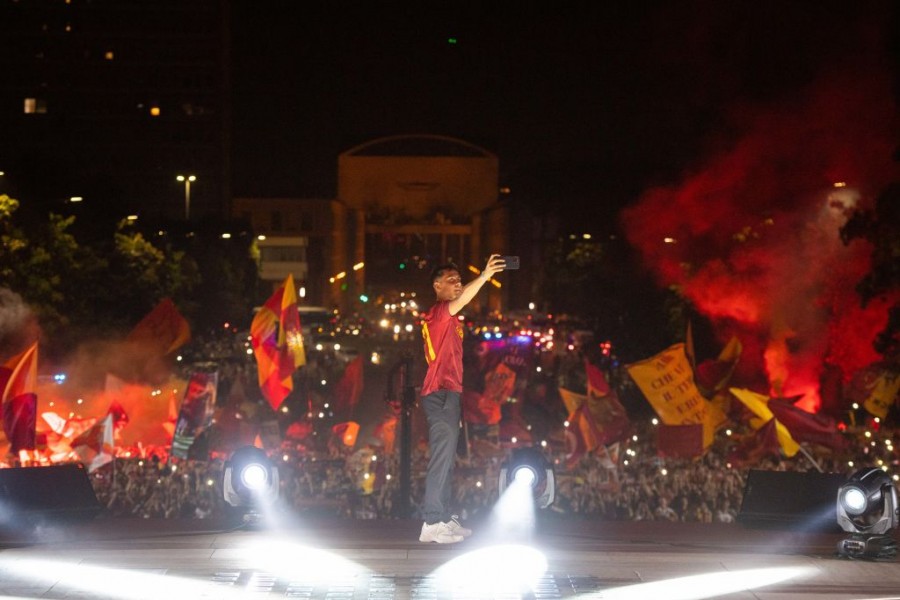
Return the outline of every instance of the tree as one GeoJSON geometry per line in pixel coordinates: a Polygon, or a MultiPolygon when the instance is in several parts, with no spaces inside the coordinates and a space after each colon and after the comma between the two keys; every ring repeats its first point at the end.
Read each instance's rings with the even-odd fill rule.
{"type": "Polygon", "coordinates": [[[81,247],[69,230],[75,218],[50,214],[47,221],[25,227],[16,221],[15,214],[19,207],[18,201],[7,196],[0,196],[0,275],[6,287],[21,295],[37,315],[44,331],[52,333],[70,324],[74,307],[68,305],[73,291],[79,289],[83,272],[103,269],[103,262],[89,249],[81,247]]]}
{"type": "Polygon", "coordinates": [[[603,339],[610,339],[617,348],[617,356],[626,361],[637,360],[653,354],[682,337],[684,329],[684,301],[675,289],[661,289],[649,275],[639,267],[636,258],[628,247],[616,237],[606,243],[581,239],[559,239],[550,253],[541,292],[554,313],[568,313],[582,319],[603,339]]]}
{"type": "MultiPolygon", "coordinates": [[[[873,210],[856,210],[840,231],[842,241],[847,244],[856,239],[865,239],[872,244],[871,268],[856,287],[864,306],[873,299],[880,296],[892,294],[896,295],[900,288],[900,183],[891,183],[876,199],[873,210]]],[[[887,326],[877,337],[874,343],[875,349],[887,359],[900,359],[900,302],[895,301],[890,310],[887,326]]]]}
{"type": "Polygon", "coordinates": [[[44,218],[18,219],[19,201],[0,195],[0,275],[3,285],[22,297],[36,315],[45,336],[54,341],[46,346],[50,355],[73,348],[80,340],[124,334],[163,297],[186,297],[200,279],[184,253],[155,246],[124,220],[111,237],[99,240],[90,245],[80,244],[71,230],[75,221],[75,216],[65,217],[51,213],[44,218]]]}

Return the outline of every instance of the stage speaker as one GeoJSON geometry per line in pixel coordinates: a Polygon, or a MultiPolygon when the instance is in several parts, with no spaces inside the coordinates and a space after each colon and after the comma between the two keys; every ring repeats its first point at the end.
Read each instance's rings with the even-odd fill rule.
{"type": "Polygon", "coordinates": [[[85,469],[80,463],[42,467],[31,467],[0,469],[0,527],[14,527],[54,522],[82,520],[93,518],[102,510],[85,469]]]}
{"type": "Polygon", "coordinates": [[[847,477],[837,473],[766,471],[760,470],[751,470],[747,478],[741,508],[737,518],[738,522],[750,527],[791,529],[822,532],[841,532],[837,523],[836,504],[838,488],[847,481],[847,477]]]}

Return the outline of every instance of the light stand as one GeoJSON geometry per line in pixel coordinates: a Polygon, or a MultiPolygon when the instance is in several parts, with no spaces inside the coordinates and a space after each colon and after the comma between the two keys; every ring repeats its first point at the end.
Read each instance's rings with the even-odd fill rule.
{"type": "Polygon", "coordinates": [[[839,556],[850,558],[877,559],[892,559],[897,556],[898,548],[897,543],[890,532],[900,524],[900,507],[897,490],[891,479],[881,468],[867,468],[855,472],[848,481],[839,488],[837,498],[837,521],[840,527],[851,535],[838,543],[837,550],[839,556]]]}
{"type": "Polygon", "coordinates": [[[277,467],[270,461],[264,450],[251,446],[245,446],[236,450],[225,464],[223,487],[224,500],[232,507],[244,509],[242,516],[242,526],[253,528],[262,526],[264,517],[258,510],[263,506],[273,504],[277,499],[279,491],[279,476],[277,467]]]}

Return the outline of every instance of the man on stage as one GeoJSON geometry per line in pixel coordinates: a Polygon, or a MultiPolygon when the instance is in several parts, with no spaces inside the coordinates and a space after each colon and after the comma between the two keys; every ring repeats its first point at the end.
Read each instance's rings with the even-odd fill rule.
{"type": "Polygon", "coordinates": [[[471,530],[464,528],[450,511],[451,490],[460,425],[460,406],[463,376],[463,328],[457,315],[475,296],[485,283],[495,274],[503,270],[506,265],[499,255],[491,255],[482,273],[463,287],[459,268],[451,263],[439,265],[432,272],[431,279],[437,301],[423,317],[422,331],[428,368],[421,391],[422,402],[428,424],[430,457],[426,478],[426,489],[423,510],[425,520],[419,538],[421,542],[455,543],[472,534],[471,530]]]}

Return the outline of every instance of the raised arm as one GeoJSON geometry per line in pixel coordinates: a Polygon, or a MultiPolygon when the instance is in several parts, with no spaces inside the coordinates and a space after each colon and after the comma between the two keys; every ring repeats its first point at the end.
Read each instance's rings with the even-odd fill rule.
{"type": "Polygon", "coordinates": [[[482,273],[463,287],[462,292],[459,297],[449,303],[448,308],[451,315],[454,316],[460,312],[475,296],[484,284],[495,274],[503,270],[505,266],[505,262],[500,257],[500,255],[492,254],[489,259],[482,273]]]}

